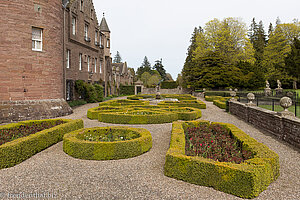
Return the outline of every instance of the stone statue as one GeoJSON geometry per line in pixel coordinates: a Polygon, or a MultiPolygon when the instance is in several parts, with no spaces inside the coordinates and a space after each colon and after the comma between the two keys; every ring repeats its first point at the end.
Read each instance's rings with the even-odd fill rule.
{"type": "Polygon", "coordinates": [[[266,88],[264,89],[265,93],[265,96],[269,97],[267,96],[272,96],[272,89],[271,91],[270,85],[267,79],[266,81],[266,88]]]}
{"type": "Polygon", "coordinates": [[[266,88],[270,88],[270,85],[267,79],[266,81],[266,88]]]}
{"type": "Polygon", "coordinates": [[[281,88],[281,84],[280,80],[277,80],[277,88],[279,89],[283,89],[281,88]]]}

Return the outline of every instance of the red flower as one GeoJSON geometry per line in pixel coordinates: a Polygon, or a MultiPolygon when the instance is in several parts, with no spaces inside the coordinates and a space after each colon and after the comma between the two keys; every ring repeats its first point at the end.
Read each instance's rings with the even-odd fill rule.
{"type": "Polygon", "coordinates": [[[202,144],[199,145],[202,146],[202,144]]]}
{"type": "Polygon", "coordinates": [[[210,142],[213,143],[213,140],[210,142]]]}

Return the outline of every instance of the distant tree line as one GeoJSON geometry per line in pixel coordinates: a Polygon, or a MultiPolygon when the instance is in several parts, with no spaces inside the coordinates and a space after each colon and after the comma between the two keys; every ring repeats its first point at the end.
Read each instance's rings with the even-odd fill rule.
{"type": "Polygon", "coordinates": [[[191,42],[182,72],[177,78],[177,82],[185,87],[192,88],[227,88],[232,87],[237,88],[254,89],[263,88],[265,84],[265,80],[269,80],[272,88],[276,87],[276,79],[281,80],[283,88],[292,88],[294,81],[300,82],[300,23],[296,20],[292,23],[281,23],[279,18],[277,18],[275,27],[270,23],[267,35],[265,32],[263,22],[256,23],[255,18],[253,18],[249,31],[246,27],[246,24],[235,18],[226,18],[221,21],[217,19],[212,20],[207,23],[204,28],[201,27],[195,28],[190,41],[191,42]]]}

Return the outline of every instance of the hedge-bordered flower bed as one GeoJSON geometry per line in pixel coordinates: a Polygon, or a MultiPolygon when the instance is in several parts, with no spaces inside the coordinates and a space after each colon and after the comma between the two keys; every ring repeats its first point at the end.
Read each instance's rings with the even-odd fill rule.
{"type": "MultiPolygon", "coordinates": [[[[189,94],[162,94],[161,97],[164,98],[171,98],[181,100],[197,100],[197,98],[189,94]]],[[[138,94],[140,95],[135,95],[127,97],[127,99],[134,100],[146,99],[151,98],[155,98],[156,96],[156,94],[138,94]]]]}
{"type": "Polygon", "coordinates": [[[154,124],[169,123],[178,120],[192,120],[197,119],[201,117],[201,110],[196,108],[188,107],[179,107],[164,105],[139,105],[117,106],[110,106],[109,101],[105,106],[101,106],[94,108],[89,109],[86,116],[90,119],[97,119],[102,122],[120,124],[154,124]]]}
{"type": "Polygon", "coordinates": [[[52,145],[57,143],[63,139],[64,134],[78,129],[83,128],[83,120],[55,119],[49,119],[45,120],[36,120],[24,121],[16,123],[0,126],[0,129],[8,129],[20,127],[20,126],[34,123],[38,124],[42,122],[54,122],[60,120],[64,122],[64,123],[53,127],[49,129],[46,129],[28,136],[19,138],[9,142],[0,145],[0,169],[14,166],[20,163],[34,155],[39,152],[47,148],[52,145]]]}
{"type": "Polygon", "coordinates": [[[172,133],[170,147],[166,155],[166,160],[164,170],[165,175],[174,178],[189,182],[195,184],[212,187],[221,191],[245,198],[252,198],[256,197],[264,190],[268,187],[270,183],[277,179],[279,175],[279,158],[277,154],[269,149],[267,146],[258,142],[233,125],[231,124],[219,123],[227,128],[231,132],[232,136],[240,142],[243,149],[253,152],[254,157],[239,164],[227,162],[220,162],[197,156],[185,156],[185,129],[189,123],[195,124],[204,123],[210,123],[207,121],[192,121],[190,122],[173,122],[172,133]]]}
{"type": "Polygon", "coordinates": [[[73,157],[82,159],[93,160],[103,160],[122,159],[134,157],[142,154],[148,151],[152,148],[152,138],[151,133],[147,130],[142,128],[120,127],[117,126],[113,127],[99,127],[86,129],[82,129],[69,133],[64,136],[63,143],[63,151],[73,157]],[[125,135],[130,133],[138,135],[137,138],[121,141],[104,142],[102,141],[90,141],[83,139],[90,135],[92,136],[99,137],[102,135],[104,136],[110,134],[112,135],[110,137],[116,137],[119,133],[119,137],[127,137],[125,135]]]}

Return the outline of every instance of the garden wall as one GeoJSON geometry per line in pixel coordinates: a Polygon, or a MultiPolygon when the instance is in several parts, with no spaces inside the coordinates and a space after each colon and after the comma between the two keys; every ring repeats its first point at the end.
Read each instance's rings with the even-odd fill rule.
{"type": "Polygon", "coordinates": [[[229,112],[234,115],[238,116],[238,117],[262,130],[267,132],[292,145],[300,149],[300,119],[293,117],[285,117],[279,116],[276,112],[254,106],[248,106],[242,103],[235,101],[229,101],[229,112]]]}
{"type": "Polygon", "coordinates": [[[72,110],[65,100],[61,99],[52,99],[48,100],[33,100],[11,101],[0,101],[0,124],[3,123],[18,121],[31,120],[47,119],[72,114],[72,110]]]}

